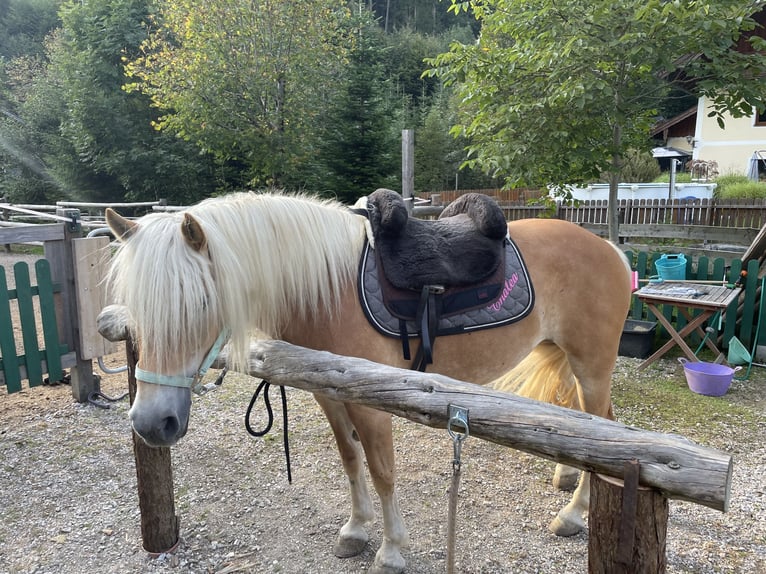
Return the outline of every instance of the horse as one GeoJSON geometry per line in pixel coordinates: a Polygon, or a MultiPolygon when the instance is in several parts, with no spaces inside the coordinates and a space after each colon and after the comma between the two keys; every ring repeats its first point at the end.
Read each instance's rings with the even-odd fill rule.
{"type": "MultiPolygon", "coordinates": [[[[138,347],[137,392],[129,416],[134,430],[149,446],[171,446],[186,434],[191,408],[191,391],[203,366],[228,338],[230,367],[244,369],[252,337],[280,339],[300,346],[407,368],[400,340],[379,334],[361,310],[357,270],[367,236],[367,220],[339,202],[303,194],[239,192],[203,201],[181,212],[152,213],[131,221],[108,209],[106,219],[118,243],[107,277],[115,302],[125,307],[131,318],[130,332],[138,347]]],[[[431,371],[478,384],[498,383],[530,395],[611,419],[611,378],[631,294],[630,268],[625,257],[615,245],[567,221],[527,218],[507,223],[508,233],[525,259],[535,294],[535,305],[523,319],[497,328],[439,337],[434,347],[431,371]]],[[[401,573],[406,566],[401,550],[409,541],[397,498],[391,415],[360,405],[342,403],[315,396],[333,431],[350,487],[351,515],[340,529],[333,551],[339,558],[361,554],[369,539],[364,525],[374,518],[372,501],[365,482],[363,456],[367,459],[370,477],[380,499],[383,518],[383,541],[368,572],[379,574],[401,573]]],[[[584,473],[571,500],[549,525],[554,534],[568,536],[583,530],[589,497],[589,481],[584,473]]],[[[554,485],[574,487],[577,470],[557,467],[554,485]]]]}

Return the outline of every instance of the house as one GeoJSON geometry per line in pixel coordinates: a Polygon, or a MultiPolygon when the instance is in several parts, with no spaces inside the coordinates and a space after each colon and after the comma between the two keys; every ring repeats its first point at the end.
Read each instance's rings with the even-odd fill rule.
{"type": "MultiPolygon", "coordinates": [[[[756,180],[754,169],[757,167],[761,177],[766,177],[766,113],[760,113],[755,110],[749,116],[738,118],[728,116],[724,117],[724,128],[720,127],[716,119],[708,116],[705,98],[701,97],[697,105],[677,116],[656,125],[651,132],[652,137],[663,142],[662,148],[655,148],[654,154],[663,169],[667,169],[667,162],[674,158],[686,163],[688,159],[695,160],[702,166],[716,164],[717,172],[721,174],[737,174],[748,175],[756,180]],[[699,109],[706,110],[703,114],[698,113],[699,109]]],[[[698,174],[702,180],[707,174],[703,171],[698,174]]]]}
{"type": "MultiPolygon", "coordinates": [[[[689,159],[695,160],[700,167],[712,167],[712,161],[717,165],[717,172],[721,174],[737,174],[748,175],[753,179],[766,178],[766,110],[760,111],[754,110],[748,117],[734,118],[728,115],[724,117],[724,128],[720,127],[716,119],[707,116],[710,109],[704,97],[700,97],[697,105],[674,117],[656,124],[650,133],[652,137],[661,142],[662,147],[656,150],[655,155],[664,169],[662,156],[676,157],[685,163],[689,159]]],[[[766,37],[766,9],[753,17],[761,26],[751,33],[766,37]]],[[[737,49],[741,51],[751,50],[750,45],[742,38],[737,49]]],[[[707,174],[698,172],[699,179],[704,179],[707,174]]]]}

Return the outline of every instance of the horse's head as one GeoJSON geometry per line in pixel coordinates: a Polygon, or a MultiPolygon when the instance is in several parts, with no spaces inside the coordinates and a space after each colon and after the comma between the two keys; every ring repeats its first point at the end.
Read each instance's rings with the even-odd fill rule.
{"type": "Polygon", "coordinates": [[[210,268],[210,255],[205,234],[199,221],[189,214],[151,215],[138,222],[127,220],[109,208],[106,213],[107,224],[122,243],[113,261],[110,277],[117,301],[126,306],[131,318],[131,333],[139,352],[139,363],[136,369],[137,393],[129,414],[134,430],[151,446],[171,446],[184,436],[188,427],[192,391],[201,389],[201,375],[207,368],[225,339],[220,321],[218,299],[210,268]]]}

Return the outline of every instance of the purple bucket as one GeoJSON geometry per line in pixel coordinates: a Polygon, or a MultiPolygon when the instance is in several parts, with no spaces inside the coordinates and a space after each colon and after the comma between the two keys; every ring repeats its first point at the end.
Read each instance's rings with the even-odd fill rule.
{"type": "Polygon", "coordinates": [[[679,358],[679,362],[684,365],[684,370],[688,386],[693,392],[704,395],[711,396],[721,396],[725,394],[731,385],[733,378],[735,372],[741,369],[741,367],[732,368],[722,364],[703,362],[690,362],[684,358],[679,358]]]}

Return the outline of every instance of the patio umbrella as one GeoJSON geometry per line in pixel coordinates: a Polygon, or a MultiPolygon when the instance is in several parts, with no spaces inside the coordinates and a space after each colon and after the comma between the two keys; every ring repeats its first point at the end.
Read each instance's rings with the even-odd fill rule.
{"type": "Polygon", "coordinates": [[[755,151],[749,160],[747,176],[750,180],[757,182],[759,181],[759,160],[761,159],[759,151],[755,151]]]}

